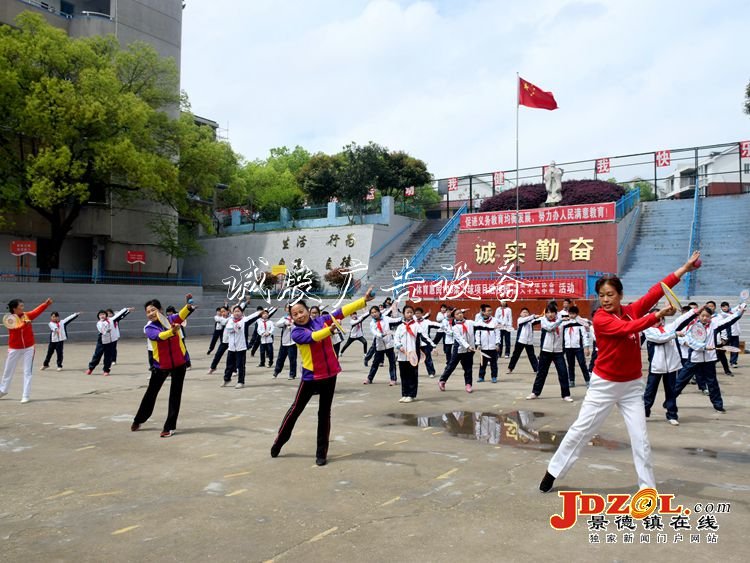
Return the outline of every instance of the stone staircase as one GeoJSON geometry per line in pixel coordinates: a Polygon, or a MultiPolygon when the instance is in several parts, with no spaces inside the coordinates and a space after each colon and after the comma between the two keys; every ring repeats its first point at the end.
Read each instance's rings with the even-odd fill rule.
{"type": "MultiPolygon", "coordinates": [[[[391,287],[394,283],[393,271],[398,272],[402,270],[405,259],[410,259],[428,237],[432,234],[437,234],[443,227],[447,223],[448,219],[427,219],[410,237],[376,272],[371,272],[366,281],[366,285],[372,285],[379,291],[381,287],[391,287]]],[[[423,266],[419,271],[426,271],[423,266]]]]}
{"type": "Polygon", "coordinates": [[[449,279],[453,274],[440,267],[445,264],[455,265],[456,261],[456,249],[459,230],[457,228],[445,241],[440,247],[432,252],[427,258],[420,269],[421,272],[430,273],[444,273],[449,279]]]}
{"type": "MultiPolygon", "coordinates": [[[[693,204],[692,200],[667,200],[642,203],[641,217],[636,236],[636,240],[620,275],[626,293],[630,295],[643,295],[653,283],[655,278],[677,268],[686,260],[689,248],[693,204]]],[[[686,293],[682,286],[678,294],[682,296],[686,293]]]]}

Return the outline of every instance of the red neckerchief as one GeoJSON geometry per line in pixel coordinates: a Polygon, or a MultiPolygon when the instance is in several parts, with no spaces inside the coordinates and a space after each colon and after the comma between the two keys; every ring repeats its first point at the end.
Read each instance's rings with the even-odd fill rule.
{"type": "Polygon", "coordinates": [[[376,326],[379,332],[383,333],[382,325],[380,320],[377,320],[376,322],[376,326]]]}
{"type": "Polygon", "coordinates": [[[415,336],[410,327],[415,322],[412,320],[405,324],[406,330],[409,334],[410,335],[413,337],[415,336]]]}
{"type": "Polygon", "coordinates": [[[56,332],[57,330],[58,335],[61,335],[60,322],[58,322],[60,321],[56,322],[57,328],[56,332]]]}
{"type": "Polygon", "coordinates": [[[466,325],[465,326],[464,321],[459,322],[463,330],[465,336],[468,332],[466,325]]]}

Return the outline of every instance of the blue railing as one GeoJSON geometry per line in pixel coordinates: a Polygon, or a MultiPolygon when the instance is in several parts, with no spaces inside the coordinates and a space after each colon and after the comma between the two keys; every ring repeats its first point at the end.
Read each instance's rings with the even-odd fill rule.
{"type": "Polygon", "coordinates": [[[49,274],[40,274],[38,269],[34,269],[24,272],[0,271],[0,282],[20,282],[24,283],[35,282],[68,283],[93,283],[127,285],[166,285],[189,286],[202,286],[202,274],[194,277],[177,277],[153,276],[149,274],[111,273],[100,274],[89,272],[74,272],[58,270],[54,270],[49,274]]]}
{"type": "Polygon", "coordinates": [[[627,193],[616,202],[616,221],[619,221],[640,203],[640,189],[633,189],[627,193]]]}
{"type": "Polygon", "coordinates": [[[371,254],[370,258],[373,258],[379,254],[406,231],[412,228],[412,224],[408,224],[404,227],[376,250],[375,252],[371,254]]]}
{"type": "Polygon", "coordinates": [[[634,216],[633,216],[621,243],[617,251],[618,256],[621,255],[624,249],[630,240],[638,221],[638,216],[640,212],[640,206],[635,208],[634,216]]]}
{"type": "MultiPolygon", "coordinates": [[[[417,250],[409,261],[409,266],[415,269],[420,267],[431,251],[441,246],[445,241],[458,227],[460,223],[460,216],[467,211],[467,204],[463,204],[437,234],[430,234],[420,247],[417,250]]],[[[404,275],[404,269],[402,269],[401,275],[404,275]]]]}
{"type": "MultiPolygon", "coordinates": [[[[700,233],[701,211],[702,209],[700,197],[699,177],[696,173],[695,180],[693,214],[688,252],[688,258],[692,253],[700,248],[700,233]]],[[[686,290],[686,299],[695,294],[695,284],[696,272],[687,272],[687,278],[685,286],[686,290]]]]}

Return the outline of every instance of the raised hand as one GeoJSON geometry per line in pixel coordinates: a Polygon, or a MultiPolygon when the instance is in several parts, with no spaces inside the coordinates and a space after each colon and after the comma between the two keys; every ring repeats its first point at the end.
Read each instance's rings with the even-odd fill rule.
{"type": "Polygon", "coordinates": [[[371,301],[375,298],[374,293],[373,286],[370,286],[367,290],[367,291],[364,297],[366,301],[367,302],[371,301]]]}

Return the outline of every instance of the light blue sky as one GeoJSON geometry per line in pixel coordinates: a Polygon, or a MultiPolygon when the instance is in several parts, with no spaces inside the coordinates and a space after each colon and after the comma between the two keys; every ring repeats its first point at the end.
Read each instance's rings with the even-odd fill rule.
{"type": "Polygon", "coordinates": [[[311,151],[337,152],[345,143],[374,141],[424,159],[435,177],[457,176],[515,167],[515,73],[553,93],[561,109],[552,112],[521,107],[520,166],[671,148],[750,139],[750,117],[742,113],[744,89],[750,77],[747,42],[750,8],[742,1],[695,2],[691,1],[467,1],[319,0],[276,1],[188,0],[184,15],[181,87],[189,93],[194,112],[228,126],[232,147],[250,160],[267,156],[269,147],[301,145],[311,151]]]}

